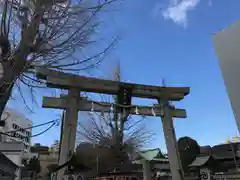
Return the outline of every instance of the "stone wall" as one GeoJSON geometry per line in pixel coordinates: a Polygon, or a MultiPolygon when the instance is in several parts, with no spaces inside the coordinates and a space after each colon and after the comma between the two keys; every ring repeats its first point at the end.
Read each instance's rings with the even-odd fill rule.
{"type": "Polygon", "coordinates": [[[239,180],[240,178],[240,173],[238,172],[234,173],[225,173],[221,174],[213,175],[214,180],[224,180],[222,179],[227,180],[239,180]]]}
{"type": "Polygon", "coordinates": [[[38,179],[45,180],[45,179],[47,180],[49,177],[49,172],[47,167],[52,164],[57,164],[58,162],[58,156],[55,154],[50,154],[46,155],[39,155],[39,159],[41,167],[41,171],[38,175],[38,179]]]}

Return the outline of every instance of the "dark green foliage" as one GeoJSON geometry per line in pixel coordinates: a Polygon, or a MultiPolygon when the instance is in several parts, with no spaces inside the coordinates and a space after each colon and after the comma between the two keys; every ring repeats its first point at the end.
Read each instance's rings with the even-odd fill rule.
{"type": "Polygon", "coordinates": [[[119,170],[123,168],[124,165],[126,167],[131,164],[129,157],[127,153],[124,149],[115,148],[114,146],[110,146],[105,140],[104,144],[102,143],[95,146],[89,143],[83,143],[78,145],[74,159],[75,159],[74,163],[77,164],[83,164],[94,172],[96,173],[98,169],[98,173],[105,173],[119,170]]]}
{"type": "Polygon", "coordinates": [[[87,162],[86,158],[84,161],[81,155],[76,153],[72,156],[72,157],[68,164],[68,168],[69,166],[68,170],[72,172],[85,172],[90,170],[91,168],[91,166],[90,168],[86,162],[87,162]]]}
{"type": "Polygon", "coordinates": [[[41,171],[41,167],[39,159],[35,157],[34,157],[30,159],[29,162],[24,164],[27,170],[30,171],[36,172],[37,174],[41,171]]]}
{"type": "Polygon", "coordinates": [[[195,160],[196,156],[200,154],[200,147],[198,143],[193,139],[189,137],[186,136],[184,137],[179,138],[178,143],[178,147],[180,155],[180,157],[183,169],[186,174],[189,170],[189,165],[195,160]]]}
{"type": "Polygon", "coordinates": [[[50,173],[55,171],[55,169],[59,166],[56,164],[51,164],[47,166],[47,168],[50,173]]]}

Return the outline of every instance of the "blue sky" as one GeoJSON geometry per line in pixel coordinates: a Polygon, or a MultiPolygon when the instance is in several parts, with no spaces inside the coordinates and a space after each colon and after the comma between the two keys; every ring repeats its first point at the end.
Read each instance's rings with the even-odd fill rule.
{"type": "MultiPolygon", "coordinates": [[[[114,12],[109,19],[110,26],[104,30],[105,34],[113,33],[121,35],[121,39],[110,58],[106,59],[98,71],[105,73],[109,73],[109,66],[112,67],[116,59],[121,62],[122,78],[125,81],[146,84],[161,85],[162,79],[165,79],[166,84],[172,86],[189,86],[191,90],[190,94],[182,102],[176,103],[177,107],[186,108],[188,116],[186,119],[174,119],[177,137],[185,136],[189,136],[197,140],[200,145],[212,145],[224,142],[230,136],[235,136],[237,132],[236,124],[226,92],[218,63],[213,47],[212,35],[240,19],[239,0],[232,0],[228,1],[222,0],[152,0],[145,1],[141,0],[125,0],[118,8],[117,12],[114,12]]],[[[59,116],[60,111],[55,111],[38,107],[34,108],[35,114],[28,113],[19,99],[10,101],[10,106],[21,111],[36,124],[42,123],[55,118],[59,116]]],[[[165,145],[160,118],[148,118],[148,129],[155,132],[156,136],[154,141],[150,143],[149,147],[158,147],[165,148],[165,145]]],[[[59,127],[55,127],[50,131],[32,140],[39,143],[50,145],[54,140],[59,138],[59,127]]],[[[144,100],[134,99],[137,104],[151,104],[157,102],[144,100]]],[[[37,101],[41,104],[42,96],[38,95],[37,101]]],[[[40,129],[34,129],[33,134],[42,130],[40,129]]]]}

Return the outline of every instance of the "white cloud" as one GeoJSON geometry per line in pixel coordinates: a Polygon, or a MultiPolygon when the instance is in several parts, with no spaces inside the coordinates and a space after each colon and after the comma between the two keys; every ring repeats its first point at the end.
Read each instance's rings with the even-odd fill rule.
{"type": "Polygon", "coordinates": [[[208,2],[208,6],[212,6],[212,0],[209,0],[208,2]]]}
{"type": "Polygon", "coordinates": [[[165,20],[171,20],[175,23],[181,25],[185,27],[187,26],[187,22],[188,18],[187,19],[188,13],[189,11],[195,9],[198,4],[199,4],[200,0],[170,0],[170,2],[167,8],[168,9],[163,10],[162,12],[162,16],[163,16],[165,20]]]}

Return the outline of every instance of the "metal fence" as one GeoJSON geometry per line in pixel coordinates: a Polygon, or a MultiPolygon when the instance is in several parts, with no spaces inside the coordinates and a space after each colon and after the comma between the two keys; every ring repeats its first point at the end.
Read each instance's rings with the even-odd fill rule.
{"type": "Polygon", "coordinates": [[[216,175],[213,175],[213,179],[216,180],[240,180],[240,174],[223,174],[219,175],[220,174],[216,175]]]}
{"type": "MultiPolygon", "coordinates": [[[[240,180],[240,174],[236,173],[228,174],[230,173],[226,174],[222,173],[224,174],[215,174],[213,175],[208,179],[213,180],[240,180]]],[[[204,179],[196,176],[194,177],[184,177],[184,180],[206,180],[204,179]]]]}

